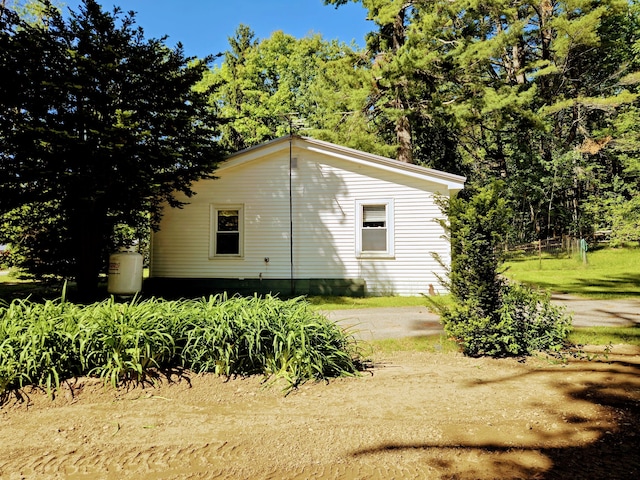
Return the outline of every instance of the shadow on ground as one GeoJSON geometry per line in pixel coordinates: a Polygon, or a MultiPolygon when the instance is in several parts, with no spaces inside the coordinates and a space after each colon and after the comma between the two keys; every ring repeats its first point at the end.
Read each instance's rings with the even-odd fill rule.
{"type": "Polygon", "coordinates": [[[563,418],[569,431],[572,427],[595,434],[595,440],[577,445],[561,435],[540,432],[535,442],[501,444],[484,441],[479,441],[408,444],[385,444],[352,452],[353,457],[359,457],[389,453],[395,455],[399,453],[420,450],[430,453],[430,466],[439,469],[453,470],[458,472],[455,478],[524,478],[547,479],[631,479],[640,478],[640,379],[640,359],[637,355],[619,356],[617,361],[574,359],[568,363],[578,367],[572,373],[599,371],[599,381],[582,384],[567,381],[565,370],[541,369],[492,381],[478,381],[469,387],[481,386],[489,384],[496,388],[509,388],[502,384],[513,380],[553,372],[557,377],[552,387],[566,397],[568,405],[572,402],[587,402],[605,411],[602,421],[585,418],[559,411],[554,413],[563,418]],[[462,459],[467,455],[485,460],[479,465],[472,462],[442,460],[451,457],[454,452],[454,457],[462,459]],[[543,457],[548,468],[541,468],[529,461],[532,456],[543,457]],[[487,456],[491,459],[490,471],[477,469],[487,467],[487,456]],[[550,448],[544,445],[557,445],[550,448]]]}
{"type": "Polygon", "coordinates": [[[627,274],[619,276],[611,277],[606,276],[598,278],[582,279],[578,278],[559,287],[557,283],[552,281],[546,282],[541,279],[536,281],[535,285],[530,285],[536,288],[547,290],[552,290],[561,293],[588,296],[595,296],[605,298],[638,298],[640,295],[640,274],[627,274]]]}

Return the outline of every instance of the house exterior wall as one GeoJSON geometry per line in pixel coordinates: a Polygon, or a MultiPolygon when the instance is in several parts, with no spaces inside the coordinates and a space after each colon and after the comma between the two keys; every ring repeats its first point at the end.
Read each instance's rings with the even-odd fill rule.
{"type": "MultiPolygon", "coordinates": [[[[434,201],[434,193],[449,194],[443,185],[295,147],[292,151],[295,168],[291,169],[293,241],[293,276],[297,279],[365,279],[367,294],[416,295],[429,292],[429,284],[441,291],[436,274],[443,275],[442,267],[433,259],[432,251],[448,263],[450,247],[437,220],[443,216],[434,201]],[[356,258],[356,202],[387,201],[393,202],[394,258],[356,258]]],[[[194,185],[195,195],[183,209],[166,209],[159,230],[152,237],[151,276],[157,278],[289,279],[291,274],[290,249],[289,179],[289,151],[281,150],[246,164],[221,170],[217,180],[203,180],[194,185]],[[212,205],[243,206],[243,257],[219,258],[210,256],[212,205]]]]}

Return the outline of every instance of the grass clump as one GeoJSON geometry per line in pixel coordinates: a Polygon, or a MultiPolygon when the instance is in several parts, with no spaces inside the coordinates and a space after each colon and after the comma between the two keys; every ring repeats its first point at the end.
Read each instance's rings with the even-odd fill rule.
{"type": "Polygon", "coordinates": [[[62,379],[80,374],[79,360],[73,347],[73,340],[78,326],[70,320],[78,309],[72,305],[62,302],[48,301],[42,304],[33,303],[27,300],[17,300],[8,305],[0,306],[0,395],[5,389],[28,384],[36,384],[50,389],[58,386],[62,379]]]}
{"type": "Polygon", "coordinates": [[[112,298],[103,302],[79,309],[77,317],[77,328],[73,345],[78,354],[82,374],[98,376],[111,383],[114,387],[123,381],[141,381],[151,369],[160,369],[172,366],[177,359],[177,351],[172,321],[168,316],[167,305],[155,300],[141,302],[119,303],[112,298]]]}
{"type": "Polygon", "coordinates": [[[355,341],[335,324],[311,309],[309,303],[300,298],[283,301],[270,296],[246,298],[235,297],[225,301],[218,296],[194,303],[185,317],[177,316],[181,323],[179,337],[183,339],[182,356],[184,366],[199,372],[210,371],[224,375],[249,375],[259,373],[286,379],[293,387],[306,379],[318,379],[356,373],[357,369],[355,341]]]}
{"type": "Polygon", "coordinates": [[[211,372],[225,376],[262,374],[267,377],[284,378],[292,388],[307,380],[357,374],[359,364],[356,341],[336,325],[311,309],[308,303],[301,298],[283,301],[273,297],[251,298],[214,296],[197,300],[164,301],[156,299],[118,303],[112,299],[84,307],[61,300],[39,303],[23,300],[0,304],[0,393],[31,384],[55,389],[63,379],[84,375],[97,376],[114,386],[130,381],[139,382],[158,370],[181,367],[198,372],[211,372]]]}
{"type": "Polygon", "coordinates": [[[598,345],[625,344],[640,347],[640,329],[636,326],[630,326],[626,327],[599,327],[575,328],[572,332],[569,337],[570,342],[577,345],[598,345]]]}

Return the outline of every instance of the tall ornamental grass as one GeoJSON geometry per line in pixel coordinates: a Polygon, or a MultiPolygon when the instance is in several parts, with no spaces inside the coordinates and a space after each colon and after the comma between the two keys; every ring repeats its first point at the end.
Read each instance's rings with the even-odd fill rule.
{"type": "Polygon", "coordinates": [[[9,304],[0,302],[0,393],[27,385],[39,385],[49,389],[56,388],[65,379],[82,375],[97,376],[114,386],[130,381],[141,382],[152,372],[181,367],[197,372],[212,372],[224,376],[261,374],[273,378],[284,378],[291,388],[307,380],[357,374],[359,363],[355,340],[334,323],[312,310],[308,302],[301,298],[284,301],[271,296],[249,298],[214,296],[197,300],[166,301],[155,299],[118,303],[114,298],[85,307],[60,300],[37,303],[26,300],[15,300],[9,304]]]}
{"type": "Polygon", "coordinates": [[[174,362],[177,353],[173,333],[172,321],[163,303],[155,301],[119,303],[112,298],[82,310],[77,320],[78,326],[73,345],[77,352],[81,363],[81,371],[87,375],[102,377],[114,386],[123,380],[142,380],[150,369],[160,369],[168,367],[174,362]]]}
{"type": "Polygon", "coordinates": [[[223,301],[215,297],[195,303],[184,315],[178,315],[181,324],[182,358],[185,366],[199,372],[209,371],[224,375],[243,375],[261,373],[266,375],[286,378],[294,386],[307,379],[316,379],[351,374],[356,371],[354,341],[335,324],[312,310],[308,303],[299,299],[283,301],[273,297],[233,298],[223,301]]]}
{"type": "Polygon", "coordinates": [[[77,326],[73,319],[80,310],[77,306],[63,302],[49,301],[42,304],[23,300],[16,300],[10,304],[0,305],[0,394],[13,387],[34,384],[50,388],[59,386],[60,380],[82,374],[74,342],[77,326]]]}

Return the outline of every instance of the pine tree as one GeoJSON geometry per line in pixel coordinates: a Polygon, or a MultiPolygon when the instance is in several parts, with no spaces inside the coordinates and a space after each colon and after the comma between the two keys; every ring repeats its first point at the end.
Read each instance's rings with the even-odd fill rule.
{"type": "Polygon", "coordinates": [[[173,192],[191,194],[190,185],[193,180],[210,176],[221,154],[216,141],[217,121],[207,103],[208,93],[193,89],[207,69],[206,62],[185,58],[180,45],[173,50],[165,46],[162,39],[146,40],[131,15],[122,15],[119,9],[106,14],[95,0],[84,0],[81,6],[66,19],[46,1],[43,22],[32,24],[23,21],[9,8],[0,10],[0,152],[0,214],[6,214],[4,230],[15,233],[18,225],[22,236],[10,239],[14,245],[26,249],[36,273],[75,277],[81,294],[88,297],[95,291],[98,275],[104,266],[115,224],[126,224],[142,229],[157,224],[164,205],[179,206],[173,192]]]}

